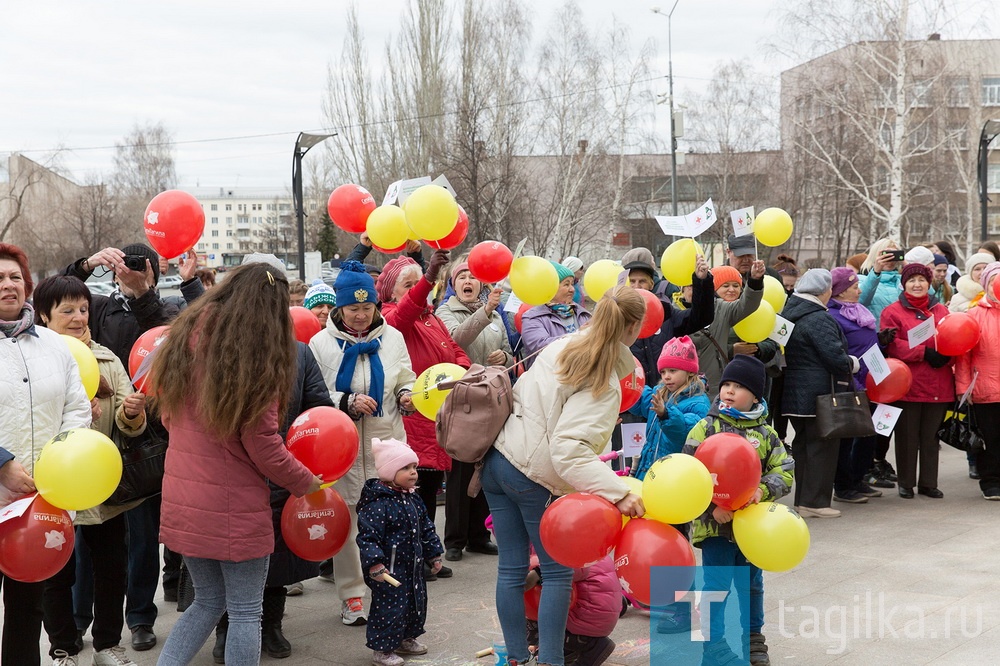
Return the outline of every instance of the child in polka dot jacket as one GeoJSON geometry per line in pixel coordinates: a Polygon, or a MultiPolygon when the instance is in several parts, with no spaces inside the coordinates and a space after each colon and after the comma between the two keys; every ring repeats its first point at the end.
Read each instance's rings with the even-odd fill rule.
{"type": "Polygon", "coordinates": [[[366,480],[357,508],[358,518],[358,542],[363,570],[367,572],[366,583],[373,594],[367,629],[367,646],[374,651],[372,663],[376,666],[400,666],[405,662],[400,655],[419,655],[427,653],[427,647],[416,640],[424,631],[427,608],[427,593],[423,570],[424,563],[428,563],[435,574],[440,570],[443,548],[423,502],[416,492],[418,456],[407,444],[396,440],[381,440],[374,438],[372,446],[378,478],[366,480]],[[389,577],[399,582],[398,587],[389,582],[389,577]]]}

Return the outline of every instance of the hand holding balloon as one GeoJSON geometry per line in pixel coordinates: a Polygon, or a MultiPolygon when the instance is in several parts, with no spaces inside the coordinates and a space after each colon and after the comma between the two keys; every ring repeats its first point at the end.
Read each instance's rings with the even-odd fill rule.
{"type": "Polygon", "coordinates": [[[15,493],[24,494],[36,491],[34,481],[21,464],[17,460],[12,460],[0,467],[0,485],[15,493]]]}
{"type": "Polygon", "coordinates": [[[447,250],[435,250],[430,259],[426,273],[426,278],[432,283],[437,281],[441,268],[448,263],[451,253],[447,250]]]}
{"type": "Polygon", "coordinates": [[[630,493],[621,500],[616,503],[616,506],[622,514],[634,518],[641,518],[645,512],[644,504],[640,495],[634,493],[630,493]]]}
{"type": "Polygon", "coordinates": [[[699,253],[696,258],[694,275],[699,279],[702,280],[708,276],[709,271],[709,267],[704,255],[699,253]]]}
{"type": "Polygon", "coordinates": [[[717,506],[712,513],[713,517],[720,525],[728,523],[733,520],[734,512],[717,506]]]}
{"type": "Polygon", "coordinates": [[[766,272],[766,268],[764,262],[760,260],[756,260],[751,264],[750,277],[756,280],[762,279],[766,272]]]}
{"type": "Polygon", "coordinates": [[[102,409],[99,402],[99,399],[95,397],[90,401],[92,418],[92,422],[98,421],[101,417],[103,413],[102,409]]]}
{"type": "Polygon", "coordinates": [[[748,501],[747,504],[740,508],[745,508],[750,505],[757,504],[761,502],[763,498],[763,489],[758,486],[753,495],[748,501]]]}
{"type": "Polygon", "coordinates": [[[135,419],[145,410],[146,397],[144,393],[137,392],[126,397],[123,403],[123,407],[125,416],[130,419],[135,419]]]}
{"type": "Polygon", "coordinates": [[[490,293],[487,299],[487,301],[484,307],[487,315],[491,314],[499,306],[502,293],[502,289],[499,287],[495,287],[490,293]]]}
{"type": "Polygon", "coordinates": [[[322,479],[322,475],[316,475],[308,488],[306,492],[307,495],[321,490],[324,484],[322,479]]]}

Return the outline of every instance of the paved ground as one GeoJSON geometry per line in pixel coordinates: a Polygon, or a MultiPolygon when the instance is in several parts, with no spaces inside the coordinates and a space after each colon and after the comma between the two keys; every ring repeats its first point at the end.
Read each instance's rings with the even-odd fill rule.
{"type": "MultiPolygon", "coordinates": [[[[1000,660],[1000,580],[997,551],[1000,547],[1000,504],[982,500],[977,483],[968,479],[964,455],[946,447],[942,453],[940,486],[946,498],[901,500],[893,490],[865,505],[836,504],[845,514],[836,520],[809,519],[813,547],[803,564],[789,573],[765,574],[767,635],[774,664],[997,664],[1000,660]]],[[[432,649],[426,657],[408,659],[410,664],[492,664],[491,658],[475,659],[474,652],[489,646],[499,631],[493,605],[496,558],[471,554],[453,565],[455,578],[429,583],[430,605],[425,641],[432,649]]],[[[370,663],[370,653],[364,646],[364,628],[342,626],[339,620],[339,604],[334,585],[318,579],[307,582],[304,596],[290,598],[284,625],[294,652],[283,664],[337,664],[360,666],[370,663]]],[[[614,666],[649,664],[649,622],[646,614],[630,609],[612,636],[619,646],[608,663],[614,666]]],[[[172,605],[158,601],[162,613],[155,628],[163,639],[179,615],[172,605]]],[[[139,665],[153,665],[159,649],[130,655],[139,665]]],[[[211,665],[211,639],[194,663],[211,665]]],[[[91,652],[89,637],[79,663],[89,665],[91,652]]],[[[264,656],[263,663],[278,663],[264,656]]]]}

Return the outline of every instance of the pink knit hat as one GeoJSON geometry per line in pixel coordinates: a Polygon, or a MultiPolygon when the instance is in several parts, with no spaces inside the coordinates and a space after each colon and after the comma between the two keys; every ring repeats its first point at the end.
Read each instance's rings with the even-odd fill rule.
{"type": "Polygon", "coordinates": [[[386,264],[383,269],[376,282],[376,289],[379,299],[382,303],[387,303],[392,301],[392,295],[396,285],[399,276],[406,267],[410,265],[420,266],[416,261],[407,256],[401,256],[393,259],[386,264]]]}
{"type": "Polygon", "coordinates": [[[665,344],[658,358],[657,369],[662,372],[665,368],[677,369],[695,373],[699,373],[699,361],[695,346],[688,336],[677,338],[672,338],[665,344]]]}
{"type": "Polygon", "coordinates": [[[418,456],[406,443],[393,439],[381,440],[377,438],[372,438],[372,447],[376,469],[379,479],[386,482],[392,482],[399,471],[411,463],[418,463],[418,456]]]}

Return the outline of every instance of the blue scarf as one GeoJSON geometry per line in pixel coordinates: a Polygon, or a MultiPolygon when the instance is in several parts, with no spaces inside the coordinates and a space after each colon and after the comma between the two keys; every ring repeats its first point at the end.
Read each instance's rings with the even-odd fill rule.
{"type": "Polygon", "coordinates": [[[719,413],[727,416],[736,420],[756,420],[765,415],[767,409],[766,402],[762,399],[754,405],[749,412],[743,412],[727,405],[720,400],[718,404],[719,406],[719,413]]]}
{"type": "Polygon", "coordinates": [[[338,371],[335,389],[343,393],[351,393],[351,384],[359,354],[367,354],[371,365],[371,378],[368,395],[377,401],[377,408],[374,416],[379,417],[383,416],[382,405],[384,386],[384,371],[378,352],[381,346],[381,340],[377,339],[367,342],[350,343],[345,340],[337,340],[343,351],[344,355],[338,371]]]}

